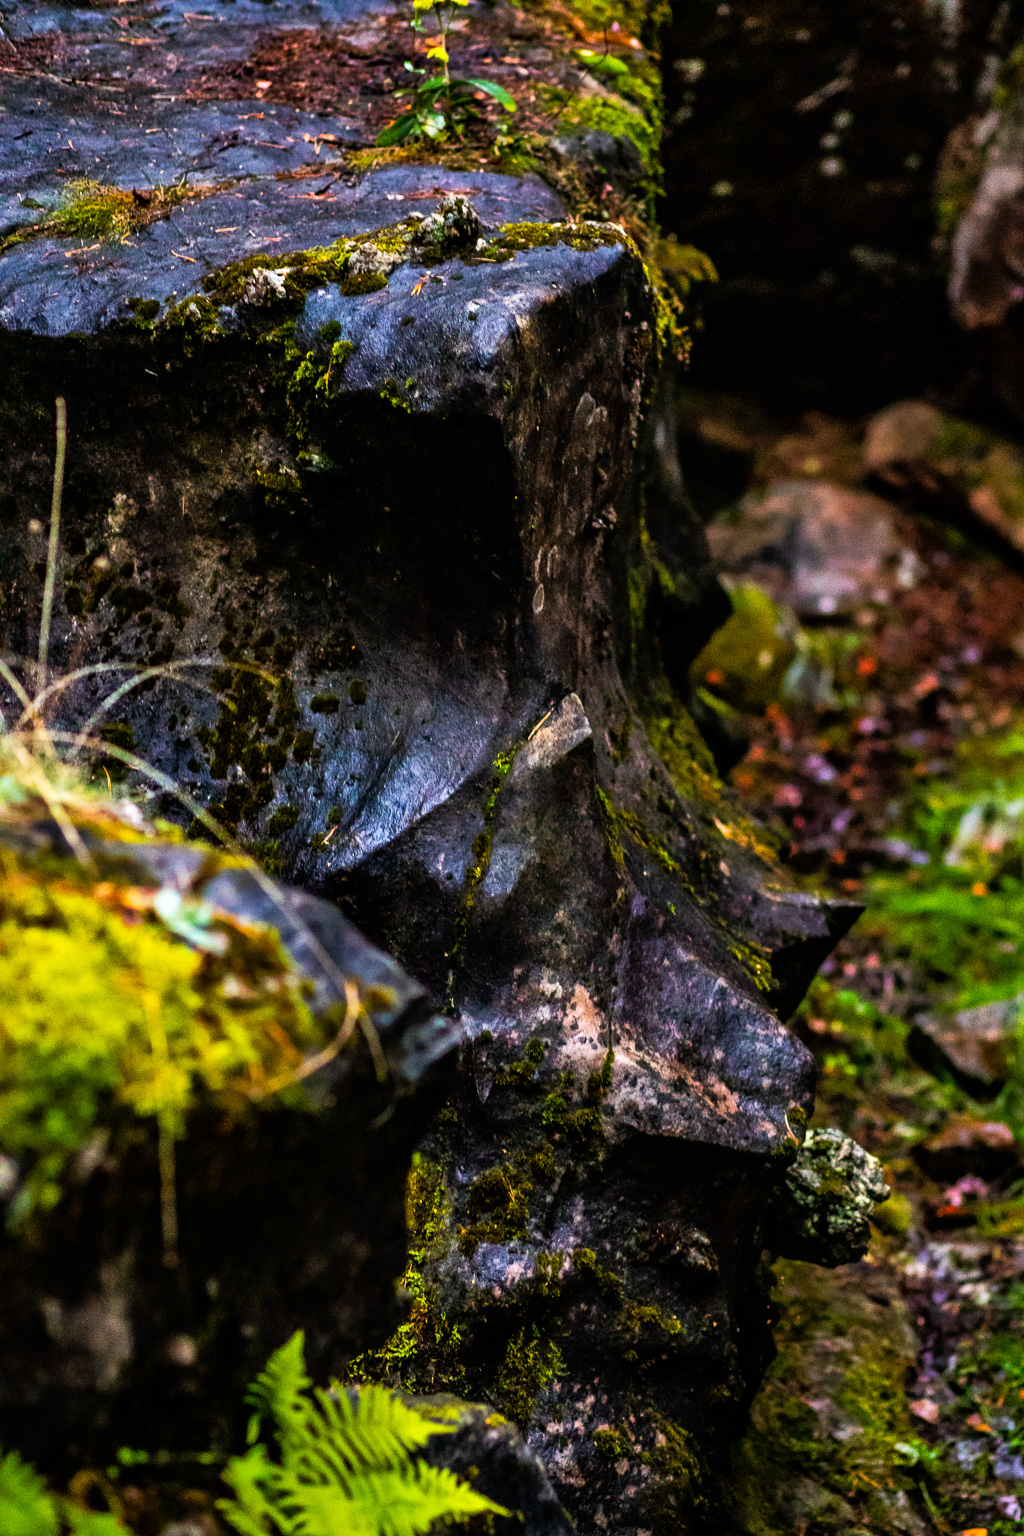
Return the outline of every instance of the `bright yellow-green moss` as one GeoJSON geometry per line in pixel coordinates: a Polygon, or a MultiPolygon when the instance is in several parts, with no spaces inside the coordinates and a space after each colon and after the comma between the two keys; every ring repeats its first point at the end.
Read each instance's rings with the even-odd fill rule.
{"type": "MultiPolygon", "coordinates": [[[[134,826],[71,771],[39,752],[15,748],[0,753],[0,1134],[0,1151],[17,1166],[18,1190],[8,1209],[9,1225],[58,1203],[71,1162],[84,1147],[116,1144],[139,1120],[157,1122],[164,1145],[186,1132],[189,1111],[207,1102],[237,1115],[268,1094],[299,1094],[297,1075],[306,1055],[332,1037],[340,1022],[328,1014],[317,1021],[275,929],[249,924],[171,889],[160,889],[133,858],[133,849],[154,832],[134,826]],[[30,829],[56,820],[78,844],[77,855],[32,848],[30,829]],[[93,853],[80,841],[83,835],[93,840],[93,853]]],[[[206,850],[209,874],[233,860],[206,850]]]]}
{"type": "Polygon", "coordinates": [[[551,223],[524,221],[505,224],[496,232],[486,251],[481,253],[480,259],[491,261],[507,261],[517,252],[565,244],[576,250],[590,251],[605,246],[621,243],[632,245],[617,226],[592,220],[574,223],[551,223]]]}
{"type": "MultiPolygon", "coordinates": [[[[743,814],[718,779],[708,750],[691,717],[666,683],[655,693],[642,702],[641,713],[649,740],[662,759],[677,791],[704,813],[710,837],[716,835],[772,864],[777,854],[767,841],[765,831],[743,814]]],[[[666,872],[686,882],[682,867],[669,845],[636,813],[620,809],[600,786],[596,791],[610,853],[620,867],[625,863],[624,835],[644,849],[666,872]]],[[[745,968],[760,989],[768,992],[774,984],[767,950],[735,933],[725,922],[721,928],[729,953],[745,968]]]]}
{"type": "Polygon", "coordinates": [[[496,1392],[508,1415],[523,1427],[529,1424],[537,1398],[545,1386],[566,1368],[556,1341],[542,1336],[536,1324],[522,1329],[509,1343],[503,1363],[495,1384],[496,1392]]]}
{"type": "Polygon", "coordinates": [[[615,1429],[610,1428],[597,1430],[592,1437],[595,1448],[598,1454],[602,1459],[614,1462],[632,1453],[632,1444],[625,1434],[615,1429]]]}
{"type": "Polygon", "coordinates": [[[414,1157],[406,1186],[406,1213],[410,1247],[408,1260],[400,1284],[412,1301],[409,1316],[379,1349],[364,1352],[350,1363],[348,1373],[353,1379],[362,1381],[399,1379],[406,1389],[448,1390],[457,1391],[464,1389],[464,1369],[459,1358],[464,1338],[458,1325],[450,1323],[437,1289],[428,1285],[423,1276],[423,1265],[434,1248],[446,1240],[450,1219],[450,1206],[441,1166],[418,1153],[414,1157]]]}
{"type": "Polygon", "coordinates": [[[534,1085],[537,1079],[537,1072],[546,1052],[546,1044],[540,1037],[532,1037],[525,1045],[522,1057],[498,1069],[494,1079],[495,1086],[524,1088],[534,1085]]]}
{"type": "Polygon", "coordinates": [[[389,165],[428,163],[459,171],[487,169],[508,174],[521,175],[535,168],[535,162],[524,139],[517,138],[513,144],[504,143],[500,138],[486,151],[476,144],[450,142],[440,146],[422,141],[387,147],[376,146],[352,151],[346,156],[346,165],[361,174],[389,165]]]}
{"type": "Polygon", "coordinates": [[[580,44],[574,51],[577,62],[597,85],[588,92],[549,86],[537,93],[552,110],[558,110],[560,131],[570,125],[596,129],[630,139],[636,144],[654,185],[658,177],[657,155],[661,137],[662,93],[656,52],[657,34],[668,10],[665,6],[632,0],[624,5],[611,0],[583,0],[570,6],[539,1],[536,8],[545,10],[557,24],[568,25],[580,44]]]}
{"type": "Polygon", "coordinates": [[[578,95],[563,87],[543,86],[537,91],[545,110],[558,114],[561,127],[600,131],[616,137],[626,137],[635,144],[646,170],[653,167],[660,139],[660,130],[639,107],[617,95],[578,95]]]}
{"type": "Polygon", "coordinates": [[[529,1201],[533,1191],[533,1183],[522,1173],[508,1164],[488,1169],[476,1179],[471,1187],[467,1207],[470,1223],[460,1230],[458,1237],[460,1252],[471,1257],[480,1242],[506,1243],[525,1236],[529,1217],[529,1201]]]}
{"type": "Polygon", "coordinates": [[[56,216],[61,232],[86,238],[106,239],[116,235],[123,237],[132,229],[134,213],[139,206],[130,191],[86,180],[76,180],[69,184],[64,204],[56,216]]]}
{"type": "Polygon", "coordinates": [[[663,683],[640,700],[640,712],[648,737],[680,795],[706,813],[718,834],[740,847],[748,849],[769,863],[774,862],[778,852],[768,840],[766,832],[745,815],[721,782],[709,750],[689,713],[667,683],[663,683]]]}
{"type": "Polygon", "coordinates": [[[797,654],[783,615],[765,592],[752,584],[739,584],[731,592],[733,610],[729,619],[713,636],[693,664],[692,673],[695,684],[707,687],[736,708],[751,713],[759,713],[778,698],[784,675],[797,654]]]}
{"type": "Polygon", "coordinates": [[[576,1248],[572,1254],[573,1267],[577,1274],[589,1277],[600,1295],[611,1305],[616,1308],[621,1306],[624,1298],[624,1282],[615,1272],[599,1263],[593,1250],[588,1248],[576,1248]]]}
{"type": "MultiPolygon", "coordinates": [[[[178,186],[153,188],[143,196],[116,186],[77,177],[67,184],[56,207],[43,209],[41,217],[34,223],[21,225],[0,242],[0,251],[25,240],[48,235],[83,241],[123,240],[136,229],[185,200],[202,194],[207,188],[178,186]]],[[[22,204],[29,209],[41,208],[40,204],[30,199],[22,204]]]]}
{"type": "Polygon", "coordinates": [[[67,1163],[99,1127],[114,1128],[127,1116],[160,1119],[180,1136],[189,1110],[206,1094],[238,1107],[293,1074],[305,1050],[323,1039],[275,933],[197,908],[190,914],[205,951],[192,948],[168,928],[153,908],[154,892],[139,885],[88,878],[69,857],[37,867],[0,848],[0,995],[6,1000],[0,1018],[0,1148],[17,1162],[25,1179],[15,1214],[57,1203],[67,1163]]]}

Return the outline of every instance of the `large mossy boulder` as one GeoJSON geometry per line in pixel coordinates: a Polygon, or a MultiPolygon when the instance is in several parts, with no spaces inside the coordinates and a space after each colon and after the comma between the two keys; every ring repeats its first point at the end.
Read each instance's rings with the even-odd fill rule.
{"type": "MultiPolygon", "coordinates": [[[[517,1421],[579,1523],[628,1533],[714,1519],[713,1471],[740,1425],[769,1348],[759,1262],[813,1096],[812,1059],[783,1022],[857,907],[818,899],[788,881],[770,836],[741,813],[693,719],[689,666],[729,608],[680,485],[664,378],[665,307],[633,235],[574,199],[580,182],[503,163],[379,163],[339,152],[321,189],[318,147],[358,141],[359,125],[249,100],[218,103],[156,84],[153,48],[195,73],[204,47],[245,51],[250,10],[239,8],[236,36],[176,9],[151,37],[144,70],[114,114],[94,90],[33,74],[13,105],[20,181],[43,211],[0,255],[0,353],[7,378],[0,515],[7,648],[34,652],[41,606],[52,397],[66,395],[71,426],[65,528],[51,655],[66,673],[97,658],[137,684],[97,717],[111,740],[151,761],[279,873],[344,912],[428,988],[462,1033],[459,1079],[413,1172],[408,1320],[383,1344],[367,1325],[351,1372],[493,1402],[517,1421]],[[138,190],[152,154],[163,200],[124,207],[129,229],[70,241],[80,160],[102,185],[138,190]],[[75,143],[50,157],[32,125],[71,112],[75,143]]],[[[369,1078],[365,1105],[337,1130],[337,1146],[293,1155],[263,1128],[240,1146],[271,1161],[258,1216],[230,1228],[293,1271],[275,1205],[279,1180],[297,1223],[322,1179],[336,1193],[340,1157],[378,1159],[369,1125],[406,1146],[417,1116],[392,1114],[369,1078]]],[[[310,1318],[270,1298],[264,1315],[278,1328],[329,1326],[335,1273],[308,1258],[310,1318]]],[[[50,716],[55,730],[77,728],[103,706],[106,674],[70,682],[50,716]]],[[[105,36],[107,68],[132,61],[126,41],[105,36]]],[[[71,37],[81,80],[96,61],[71,37]]],[[[151,810],[187,823],[168,793],[151,810]]],[[[378,1251],[371,1203],[364,1261],[378,1251]]],[[[336,1198],[366,1200],[358,1181],[336,1198]]]]}

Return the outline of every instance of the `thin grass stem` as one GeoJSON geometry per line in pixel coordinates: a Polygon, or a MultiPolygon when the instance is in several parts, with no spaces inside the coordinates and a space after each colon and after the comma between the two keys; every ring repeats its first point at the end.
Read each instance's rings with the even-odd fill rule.
{"type": "Polygon", "coordinates": [[[56,451],[52,492],[48,553],[41,618],[38,656],[37,689],[41,691],[46,688],[51,620],[58,553],[67,435],[66,403],[63,397],[56,397],[56,451]]]}
{"type": "MultiPolygon", "coordinates": [[[[17,687],[25,707],[17,725],[25,724],[33,717],[55,696],[74,683],[90,676],[117,671],[132,671],[136,676],[103,700],[83,731],[89,728],[98,717],[116,703],[126,692],[152,677],[177,677],[179,670],[192,667],[200,668],[218,665],[218,658],[198,658],[166,663],[149,668],[138,668],[130,662],[110,662],[90,664],[56,679],[32,699],[18,684],[0,657],[0,675],[13,687],[17,687]]],[[[251,672],[274,684],[280,683],[278,675],[250,663],[234,662],[231,666],[236,670],[251,672]]],[[[209,693],[204,685],[194,685],[209,693]]]]}
{"type": "MultiPolygon", "coordinates": [[[[97,737],[81,744],[86,748],[111,756],[148,778],[172,795],[221,843],[245,864],[260,887],[277,908],[294,922],[340,996],[348,997],[349,978],[345,977],[308,925],[299,917],[287,895],[245,851],[235,838],[222,827],[211,814],[182,789],[171,777],[126,749],[97,737]]],[[[357,1020],[371,1054],[379,1082],[387,1078],[387,1066],[377,1033],[365,1012],[361,1010],[357,1020]]],[[[80,737],[68,732],[56,731],[48,734],[54,742],[77,743],[80,737]]]]}
{"type": "Polygon", "coordinates": [[[32,701],[27,691],[20,682],[6,661],[0,656],[0,677],[9,686],[26,710],[31,709],[32,701]]]}

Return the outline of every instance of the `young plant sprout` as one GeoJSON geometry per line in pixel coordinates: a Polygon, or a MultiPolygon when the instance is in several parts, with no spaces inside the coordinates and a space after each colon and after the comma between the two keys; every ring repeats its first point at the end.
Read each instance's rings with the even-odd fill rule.
{"type": "Polygon", "coordinates": [[[515,112],[516,104],[508,92],[495,82],[474,78],[452,77],[449,66],[448,36],[456,8],[468,6],[469,0],[413,0],[413,31],[421,34],[430,30],[426,15],[432,12],[438,29],[438,38],[427,47],[427,59],[441,71],[428,77],[428,70],[405,60],[404,68],[412,77],[419,77],[415,86],[395,93],[397,97],[412,95],[409,110],[394,121],[377,138],[378,145],[388,147],[415,138],[438,142],[453,134],[457,137],[467,120],[481,115],[476,105],[477,94],[482,92],[492,97],[509,113],[515,112]]]}

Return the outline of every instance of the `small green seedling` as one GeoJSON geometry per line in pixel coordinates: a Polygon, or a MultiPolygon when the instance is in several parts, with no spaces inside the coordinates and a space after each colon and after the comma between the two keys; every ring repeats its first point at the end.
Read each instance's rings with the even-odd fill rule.
{"type": "Polygon", "coordinates": [[[441,71],[428,77],[428,70],[405,60],[404,69],[418,81],[414,86],[396,93],[396,97],[413,96],[409,108],[378,136],[377,142],[381,147],[394,146],[414,137],[437,143],[452,134],[458,136],[467,119],[481,115],[475,103],[479,92],[489,95],[509,113],[515,112],[516,104],[508,92],[495,82],[475,78],[453,77],[449,68],[448,35],[456,9],[468,5],[468,0],[413,0],[413,31],[420,33],[428,31],[427,13],[433,12],[439,35],[436,41],[427,48],[427,59],[441,71]]]}

